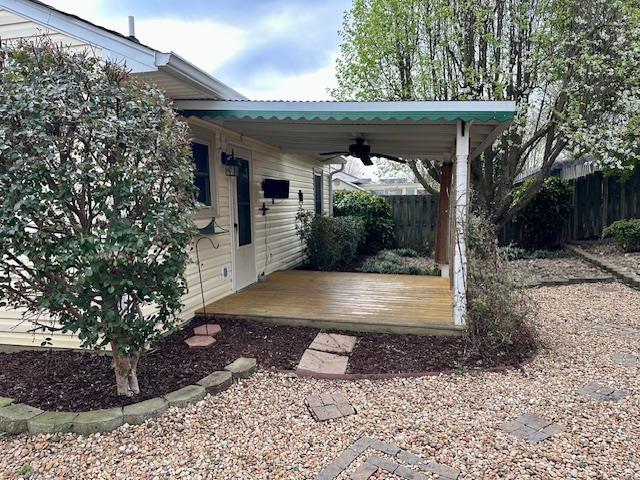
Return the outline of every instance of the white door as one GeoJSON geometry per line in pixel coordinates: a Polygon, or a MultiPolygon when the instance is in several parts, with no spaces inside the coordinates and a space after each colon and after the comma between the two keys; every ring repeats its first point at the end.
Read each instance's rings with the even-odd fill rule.
{"type": "Polygon", "coordinates": [[[240,290],[256,282],[255,248],[253,222],[252,193],[252,174],[250,161],[237,157],[239,164],[239,169],[237,177],[231,177],[231,189],[230,193],[232,209],[232,227],[233,234],[232,238],[233,252],[233,286],[235,291],[240,290]]]}

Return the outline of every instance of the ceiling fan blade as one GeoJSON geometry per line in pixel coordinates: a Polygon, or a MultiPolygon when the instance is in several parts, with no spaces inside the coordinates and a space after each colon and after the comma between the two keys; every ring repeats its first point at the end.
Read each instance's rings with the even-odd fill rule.
{"type": "Polygon", "coordinates": [[[371,153],[370,156],[373,157],[385,158],[386,159],[400,163],[406,163],[406,161],[398,157],[390,155],[378,153],[371,153]]]}
{"type": "Polygon", "coordinates": [[[348,155],[352,154],[350,152],[340,151],[335,151],[331,152],[327,152],[319,153],[319,155],[348,155]]]}
{"type": "Polygon", "coordinates": [[[369,166],[373,165],[373,161],[372,161],[370,156],[362,156],[364,157],[359,157],[364,165],[369,166]]]}

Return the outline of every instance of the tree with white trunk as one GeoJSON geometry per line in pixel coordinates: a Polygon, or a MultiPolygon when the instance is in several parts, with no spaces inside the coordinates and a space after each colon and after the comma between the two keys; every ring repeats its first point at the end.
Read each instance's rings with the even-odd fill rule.
{"type": "Polygon", "coordinates": [[[45,40],[2,46],[0,52],[0,306],[26,309],[28,321],[35,323],[33,329],[77,333],[83,347],[94,349],[111,348],[118,395],[136,395],[140,390],[137,375],[138,362],[144,351],[162,338],[162,334],[174,328],[186,287],[184,273],[189,258],[187,250],[195,231],[192,218],[196,206],[191,149],[187,125],[179,119],[162,92],[129,74],[122,66],[100,60],[87,52],[70,52],[45,40]]]}

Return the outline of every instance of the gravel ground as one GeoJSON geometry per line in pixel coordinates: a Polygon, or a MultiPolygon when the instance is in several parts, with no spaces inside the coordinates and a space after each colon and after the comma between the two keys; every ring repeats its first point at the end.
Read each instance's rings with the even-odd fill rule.
{"type": "Polygon", "coordinates": [[[185,409],[173,409],[155,421],[136,427],[123,426],[115,432],[82,438],[74,435],[0,438],[0,478],[16,478],[20,472],[33,472],[33,478],[65,478],[313,479],[319,470],[363,434],[393,443],[419,455],[463,470],[463,478],[540,479],[555,478],[640,479],[640,369],[613,364],[609,356],[616,351],[640,354],[640,340],[608,335],[588,328],[596,323],[640,326],[640,293],[616,283],[539,288],[530,293],[538,305],[538,323],[547,348],[525,367],[505,373],[452,374],[410,379],[346,382],[299,379],[282,374],[262,373],[234,385],[230,390],[185,409]],[[567,432],[534,446],[496,430],[497,425],[526,412],[537,413],[564,426],[567,432]],[[306,395],[326,391],[342,391],[359,411],[356,415],[326,423],[315,423],[302,405],[306,395]],[[631,392],[630,396],[617,403],[598,403],[575,394],[577,388],[596,379],[631,392]]]}
{"type": "Polygon", "coordinates": [[[598,268],[576,257],[568,257],[564,258],[536,259],[526,259],[510,261],[509,263],[520,278],[524,281],[539,281],[544,279],[548,279],[562,277],[573,277],[602,275],[604,272],[598,268]]]}
{"type": "Polygon", "coordinates": [[[618,249],[612,241],[602,241],[597,243],[581,245],[582,248],[595,255],[599,255],[616,264],[632,272],[640,274],[640,252],[632,252],[626,253],[618,249]]]}

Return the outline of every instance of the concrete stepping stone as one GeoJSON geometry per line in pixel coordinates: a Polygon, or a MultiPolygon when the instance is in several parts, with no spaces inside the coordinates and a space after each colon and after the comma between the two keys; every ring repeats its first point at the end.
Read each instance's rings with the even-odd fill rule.
{"type": "Polygon", "coordinates": [[[231,386],[233,382],[233,374],[229,371],[216,371],[197,382],[197,384],[205,388],[207,393],[212,394],[216,394],[221,392],[225,390],[231,386]]]}
{"type": "Polygon", "coordinates": [[[629,392],[622,390],[618,390],[603,384],[593,382],[585,385],[576,391],[580,394],[599,401],[617,401],[627,396],[629,392]]]}
{"type": "Polygon", "coordinates": [[[310,349],[306,349],[297,367],[297,371],[303,371],[324,374],[343,374],[346,372],[348,361],[348,357],[326,352],[317,351],[310,349]]]}
{"type": "Polygon", "coordinates": [[[214,337],[221,332],[221,327],[217,324],[205,324],[194,328],[194,335],[199,336],[209,336],[214,337]]]}
{"type": "Polygon", "coordinates": [[[163,413],[168,409],[169,405],[168,401],[163,398],[154,398],[148,400],[125,406],[123,410],[124,423],[135,425],[143,424],[146,420],[157,417],[163,413]]]}
{"type": "Polygon", "coordinates": [[[1,397],[0,395],[0,408],[11,405],[13,402],[14,404],[14,399],[6,397],[1,397]]]}
{"type": "Polygon", "coordinates": [[[43,410],[24,404],[12,404],[7,406],[0,408],[0,430],[9,434],[18,434],[26,432],[28,429],[28,420],[44,412],[43,410]]]}
{"type": "Polygon", "coordinates": [[[240,378],[245,379],[250,377],[256,370],[257,366],[255,358],[250,358],[240,357],[230,364],[223,369],[232,373],[233,378],[240,378]]]}
{"type": "Polygon", "coordinates": [[[558,424],[531,413],[527,413],[515,419],[504,423],[499,426],[499,429],[516,437],[530,443],[535,444],[547,439],[554,435],[564,432],[564,428],[558,424]]]}
{"type": "Polygon", "coordinates": [[[28,420],[28,431],[32,434],[45,433],[45,434],[70,432],[72,430],[73,422],[78,415],[78,413],[72,412],[60,412],[53,411],[49,412],[45,412],[28,420]]]}
{"type": "Polygon", "coordinates": [[[165,395],[164,397],[171,406],[183,407],[201,400],[205,397],[206,391],[204,387],[199,385],[191,385],[165,395]]]}
{"type": "Polygon", "coordinates": [[[355,414],[355,410],[346,397],[340,393],[328,393],[310,395],[305,398],[305,403],[314,419],[319,422],[340,418],[355,414]]]}
{"type": "Polygon", "coordinates": [[[613,353],[612,358],[613,362],[617,364],[633,367],[640,367],[640,357],[632,354],[626,353],[613,353]]]}
{"type": "Polygon", "coordinates": [[[200,335],[196,335],[189,338],[185,340],[185,344],[186,343],[190,349],[199,349],[208,348],[212,346],[216,341],[213,337],[200,335]]]}
{"type": "Polygon", "coordinates": [[[352,336],[330,333],[319,333],[308,348],[319,351],[341,354],[347,354],[352,352],[358,338],[352,336]]]}
{"type": "Polygon", "coordinates": [[[117,408],[97,410],[79,413],[73,422],[72,431],[77,434],[86,435],[101,432],[107,432],[115,429],[124,424],[122,408],[117,408]]]}

